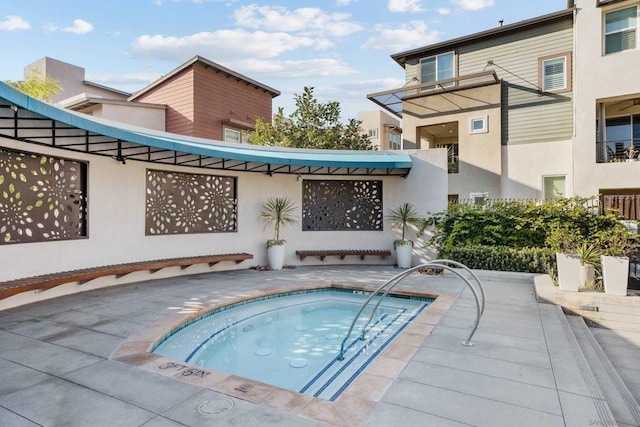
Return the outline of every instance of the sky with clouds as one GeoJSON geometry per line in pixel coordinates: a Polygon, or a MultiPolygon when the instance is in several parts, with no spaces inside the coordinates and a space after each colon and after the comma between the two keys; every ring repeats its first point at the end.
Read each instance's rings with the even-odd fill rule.
{"type": "Polygon", "coordinates": [[[534,2],[507,0],[242,0],[1,0],[0,5],[0,44],[4,53],[0,73],[0,80],[22,80],[24,66],[46,56],[85,68],[87,80],[129,92],[138,90],[197,55],[202,56],[283,92],[274,101],[274,110],[283,106],[286,115],[293,111],[293,97],[306,86],[313,86],[320,101],[340,101],[343,119],[355,117],[359,111],[373,110],[378,107],[366,98],[366,94],[402,86],[404,82],[403,69],[390,58],[391,54],[496,27],[501,19],[507,24],[561,10],[567,6],[567,0],[539,0],[534,2]]]}

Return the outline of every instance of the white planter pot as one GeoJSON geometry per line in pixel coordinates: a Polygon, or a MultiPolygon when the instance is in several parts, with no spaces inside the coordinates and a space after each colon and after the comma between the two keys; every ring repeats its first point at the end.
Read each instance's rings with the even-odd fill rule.
{"type": "Polygon", "coordinates": [[[399,245],[395,247],[397,258],[397,263],[398,267],[406,269],[411,268],[412,264],[412,252],[413,246],[411,242],[408,242],[403,245],[399,245]]]}
{"type": "Polygon", "coordinates": [[[272,245],[267,249],[268,261],[269,268],[272,270],[278,270],[282,269],[284,264],[285,250],[285,244],[279,245],[272,245]]]}
{"type": "Polygon", "coordinates": [[[567,291],[577,292],[579,287],[580,256],[574,254],[570,254],[556,253],[559,286],[560,290],[567,291]]]}
{"type": "Polygon", "coordinates": [[[595,283],[595,266],[588,264],[580,265],[579,272],[578,283],[579,281],[579,287],[586,288],[590,288],[592,289],[595,283]]]}
{"type": "Polygon", "coordinates": [[[606,294],[623,296],[627,295],[628,280],[629,274],[629,258],[627,257],[601,256],[603,281],[606,294]]]}

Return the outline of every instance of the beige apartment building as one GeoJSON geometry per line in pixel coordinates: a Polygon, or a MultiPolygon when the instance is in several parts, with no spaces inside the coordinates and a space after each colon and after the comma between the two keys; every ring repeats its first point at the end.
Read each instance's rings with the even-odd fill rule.
{"type": "Polygon", "coordinates": [[[406,85],[400,88],[368,95],[370,99],[402,118],[404,144],[413,144],[420,149],[442,149],[447,151],[449,176],[448,191],[450,200],[486,198],[538,198],[572,194],[572,160],[574,93],[573,81],[574,7],[569,7],[558,12],[511,24],[504,25],[482,32],[391,55],[405,71],[406,85]]]}
{"type": "Polygon", "coordinates": [[[600,194],[606,207],[605,195],[640,194],[640,78],[640,52],[637,41],[640,18],[640,2],[636,0],[585,0],[576,2],[569,0],[566,8],[550,14],[496,27],[486,31],[391,55],[405,71],[406,83],[402,88],[367,95],[371,100],[402,118],[404,144],[414,143],[420,149],[444,149],[448,152],[449,200],[486,198],[528,198],[547,199],[563,196],[589,197],[600,194]]]}
{"type": "Polygon", "coordinates": [[[403,147],[402,140],[402,129],[400,120],[380,110],[358,112],[357,119],[361,122],[360,126],[361,132],[365,134],[369,137],[372,144],[379,150],[397,150],[414,147],[403,147]]]}
{"type": "MultiPolygon", "coordinates": [[[[579,65],[575,71],[575,92],[576,96],[575,136],[573,148],[575,193],[584,196],[598,193],[606,196],[629,194],[640,195],[640,161],[637,156],[640,149],[640,51],[638,44],[638,27],[640,20],[640,1],[602,1],[579,1],[577,7],[575,52],[579,65]]],[[[608,198],[603,197],[606,206],[608,198]]],[[[636,213],[640,207],[635,205],[636,213]]],[[[640,197],[633,203],[638,204],[640,197]]]]}

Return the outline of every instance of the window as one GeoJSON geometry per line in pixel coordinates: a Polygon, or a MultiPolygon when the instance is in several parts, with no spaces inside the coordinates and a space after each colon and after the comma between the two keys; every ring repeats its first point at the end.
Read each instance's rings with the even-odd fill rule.
{"type": "Polygon", "coordinates": [[[445,148],[447,151],[448,173],[459,173],[458,143],[442,143],[440,144],[436,144],[435,148],[445,148]]]}
{"type": "Polygon", "coordinates": [[[566,65],[566,57],[562,57],[549,60],[543,61],[543,90],[547,92],[564,89],[566,88],[566,75],[565,71],[566,65]]]}
{"type": "Polygon", "coordinates": [[[470,201],[474,204],[479,205],[483,205],[488,201],[489,197],[489,193],[485,192],[474,192],[470,193],[470,201]]]}
{"type": "Polygon", "coordinates": [[[242,143],[241,132],[238,130],[224,127],[224,137],[223,139],[225,142],[242,143]]]}
{"type": "MultiPolygon", "coordinates": [[[[433,82],[454,77],[454,51],[442,54],[420,59],[420,66],[421,82],[424,83],[433,82]]],[[[446,85],[451,85],[454,83],[450,83],[446,85]]]]}
{"type": "Polygon", "coordinates": [[[539,65],[539,75],[538,79],[539,87],[542,92],[550,92],[554,93],[571,91],[571,52],[565,53],[544,57],[538,59],[539,65]]]}
{"type": "Polygon", "coordinates": [[[396,133],[391,132],[390,134],[389,132],[389,141],[390,149],[394,150],[398,150],[402,149],[401,144],[401,135],[396,133]]]}
{"type": "Polygon", "coordinates": [[[377,138],[378,136],[378,130],[377,128],[373,128],[368,130],[368,134],[369,138],[377,138]]]}
{"type": "Polygon", "coordinates": [[[543,179],[543,184],[544,200],[554,200],[565,196],[565,176],[544,176],[543,179]]]}
{"type": "Polygon", "coordinates": [[[636,48],[637,18],[637,6],[631,7],[610,12],[605,14],[604,43],[604,53],[608,54],[636,48]]]}
{"type": "Polygon", "coordinates": [[[474,134],[475,133],[487,133],[488,131],[488,127],[487,125],[488,119],[485,115],[485,117],[475,118],[470,119],[470,133],[474,134]]]}

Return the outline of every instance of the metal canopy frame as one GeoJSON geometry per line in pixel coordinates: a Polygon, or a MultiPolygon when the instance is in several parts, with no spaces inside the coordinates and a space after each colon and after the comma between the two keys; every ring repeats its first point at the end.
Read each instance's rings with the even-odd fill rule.
{"type": "Polygon", "coordinates": [[[404,111],[403,103],[413,99],[431,96],[484,86],[496,84],[501,82],[494,70],[490,70],[427,83],[421,83],[416,79],[416,84],[409,84],[399,88],[375,93],[367,95],[367,98],[388,111],[401,118],[404,111]]]}
{"type": "Polygon", "coordinates": [[[98,119],[78,113],[62,109],[33,99],[0,82],[0,136],[32,144],[109,157],[123,163],[130,161],[140,161],[158,164],[192,167],[206,169],[262,173],[270,176],[278,174],[345,176],[407,176],[412,166],[411,158],[408,154],[394,152],[287,149],[235,144],[161,132],[98,119]]]}

